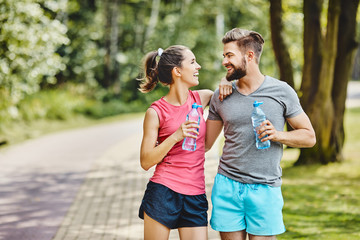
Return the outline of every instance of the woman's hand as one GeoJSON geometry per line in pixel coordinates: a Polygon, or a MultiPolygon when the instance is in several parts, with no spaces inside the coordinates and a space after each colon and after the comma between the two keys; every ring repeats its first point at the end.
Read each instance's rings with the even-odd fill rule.
{"type": "Polygon", "coordinates": [[[220,82],[219,85],[219,97],[220,101],[223,101],[227,96],[231,95],[232,91],[232,83],[225,79],[227,78],[223,77],[220,82]]]}
{"type": "Polygon", "coordinates": [[[197,122],[198,121],[190,121],[188,120],[181,124],[179,128],[177,130],[173,135],[173,136],[177,143],[178,142],[182,140],[186,137],[197,138],[199,133],[198,130],[200,127],[197,122]]]}

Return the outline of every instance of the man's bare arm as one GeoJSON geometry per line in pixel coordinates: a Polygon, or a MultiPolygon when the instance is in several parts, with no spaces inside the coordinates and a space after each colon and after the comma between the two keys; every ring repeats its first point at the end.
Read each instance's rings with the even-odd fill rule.
{"type": "Polygon", "coordinates": [[[205,147],[205,151],[206,151],[210,150],[217,138],[222,130],[223,126],[223,122],[220,120],[209,120],[209,118],[206,122],[206,130],[205,147]]]}

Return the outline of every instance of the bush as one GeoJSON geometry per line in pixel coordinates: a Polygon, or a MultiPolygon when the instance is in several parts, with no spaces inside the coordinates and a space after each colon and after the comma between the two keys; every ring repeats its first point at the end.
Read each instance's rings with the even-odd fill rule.
{"type": "Polygon", "coordinates": [[[93,98],[91,92],[84,91],[81,86],[70,86],[70,85],[65,88],[60,89],[46,90],[41,91],[27,97],[20,102],[17,106],[18,115],[17,120],[28,122],[35,121],[40,119],[57,120],[67,120],[77,115],[83,115],[87,117],[98,119],[125,113],[129,113],[145,111],[149,104],[143,102],[146,100],[138,100],[127,103],[120,100],[119,97],[113,96],[110,99],[107,94],[103,101],[101,97],[93,98]]]}
{"type": "Polygon", "coordinates": [[[82,85],[69,85],[57,89],[47,90],[43,90],[28,96],[22,100],[15,106],[10,109],[9,108],[0,110],[0,145],[11,144],[46,133],[66,128],[66,126],[78,127],[86,123],[93,123],[98,119],[128,113],[140,112],[146,110],[149,104],[144,100],[137,100],[126,103],[115,96],[107,97],[105,102],[102,94],[95,96],[99,91],[87,88],[82,85]]]}
{"type": "Polygon", "coordinates": [[[86,100],[83,96],[74,96],[69,92],[62,90],[48,90],[46,91],[42,91],[27,97],[18,104],[18,109],[20,113],[20,119],[28,122],[40,119],[59,120],[65,120],[70,118],[75,114],[74,109],[80,106],[85,104],[86,100]]]}
{"type": "Polygon", "coordinates": [[[89,117],[98,119],[100,118],[112,116],[120,114],[127,113],[140,112],[145,110],[147,106],[139,101],[135,101],[130,103],[126,103],[122,102],[121,101],[116,99],[113,99],[107,102],[96,101],[92,100],[93,101],[88,101],[85,105],[77,107],[75,110],[78,113],[85,115],[89,117]]]}

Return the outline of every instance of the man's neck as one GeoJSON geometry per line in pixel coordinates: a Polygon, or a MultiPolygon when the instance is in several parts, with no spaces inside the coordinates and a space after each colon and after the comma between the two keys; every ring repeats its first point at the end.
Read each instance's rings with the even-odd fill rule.
{"type": "Polygon", "coordinates": [[[245,76],[237,81],[236,85],[239,92],[245,95],[248,95],[256,91],[261,85],[264,81],[265,80],[265,76],[259,72],[258,74],[248,75],[245,76]]]}

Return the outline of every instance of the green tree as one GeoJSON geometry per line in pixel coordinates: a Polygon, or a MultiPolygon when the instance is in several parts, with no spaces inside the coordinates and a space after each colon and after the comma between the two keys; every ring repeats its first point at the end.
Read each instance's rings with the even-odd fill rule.
{"type": "MultiPolygon", "coordinates": [[[[355,51],[358,45],[355,40],[356,34],[356,16],[359,3],[359,0],[329,0],[327,4],[322,0],[304,0],[303,10],[304,16],[304,61],[302,81],[300,92],[302,105],[312,121],[317,137],[317,143],[312,149],[301,149],[301,153],[296,164],[325,163],[340,161],[343,159],[342,152],[344,141],[344,129],[343,125],[347,85],[350,77],[355,51]],[[326,29],[323,28],[322,21],[322,12],[326,13],[326,20],[323,21],[326,29]],[[327,9],[327,13],[323,9],[327,9]]],[[[278,5],[277,10],[273,7],[270,15],[279,15],[275,11],[279,11],[280,7],[278,5]]],[[[274,50],[280,55],[281,49],[275,47],[274,50]]],[[[274,34],[279,35],[279,30],[275,30],[274,34]]],[[[279,64],[280,69],[285,67],[281,64],[279,64]]],[[[275,0],[271,3],[279,2],[275,0]]]]}
{"type": "Polygon", "coordinates": [[[103,47],[101,42],[104,36],[103,12],[102,14],[99,4],[99,1],[93,0],[64,0],[66,3],[63,13],[59,19],[68,29],[67,36],[70,40],[69,44],[61,46],[58,51],[66,63],[66,69],[57,74],[57,84],[59,85],[65,82],[71,82],[84,85],[90,88],[96,88],[103,77],[102,69],[102,65],[104,61],[104,51],[102,51],[103,47]]]}
{"type": "Polygon", "coordinates": [[[351,72],[351,68],[355,52],[358,44],[355,40],[356,34],[356,16],[359,3],[359,0],[330,0],[328,6],[327,25],[326,36],[321,36],[320,15],[323,5],[323,1],[311,1],[305,0],[304,5],[305,27],[304,42],[305,60],[302,90],[303,94],[302,101],[309,116],[312,121],[317,137],[317,143],[313,149],[302,149],[297,164],[317,163],[325,163],[339,161],[343,160],[342,152],[344,141],[344,129],[343,125],[344,117],[346,94],[347,87],[351,72]],[[311,54],[315,54],[315,59],[311,59],[311,54]]]}
{"type": "Polygon", "coordinates": [[[272,44],[277,62],[279,66],[280,74],[280,79],[288,83],[291,87],[295,88],[294,77],[293,69],[289,51],[284,37],[283,35],[284,31],[284,24],[282,18],[283,11],[282,8],[282,0],[270,0],[270,16],[271,34],[272,44]]]}
{"type": "Polygon", "coordinates": [[[69,40],[66,35],[67,28],[56,18],[57,14],[63,7],[62,2],[40,0],[36,1],[22,0],[2,0],[0,4],[0,88],[0,120],[9,116],[16,118],[17,114],[16,104],[25,96],[33,93],[39,90],[41,82],[45,82],[54,83],[56,80],[55,75],[60,71],[66,68],[63,60],[57,52],[59,46],[68,44],[69,40]]]}

